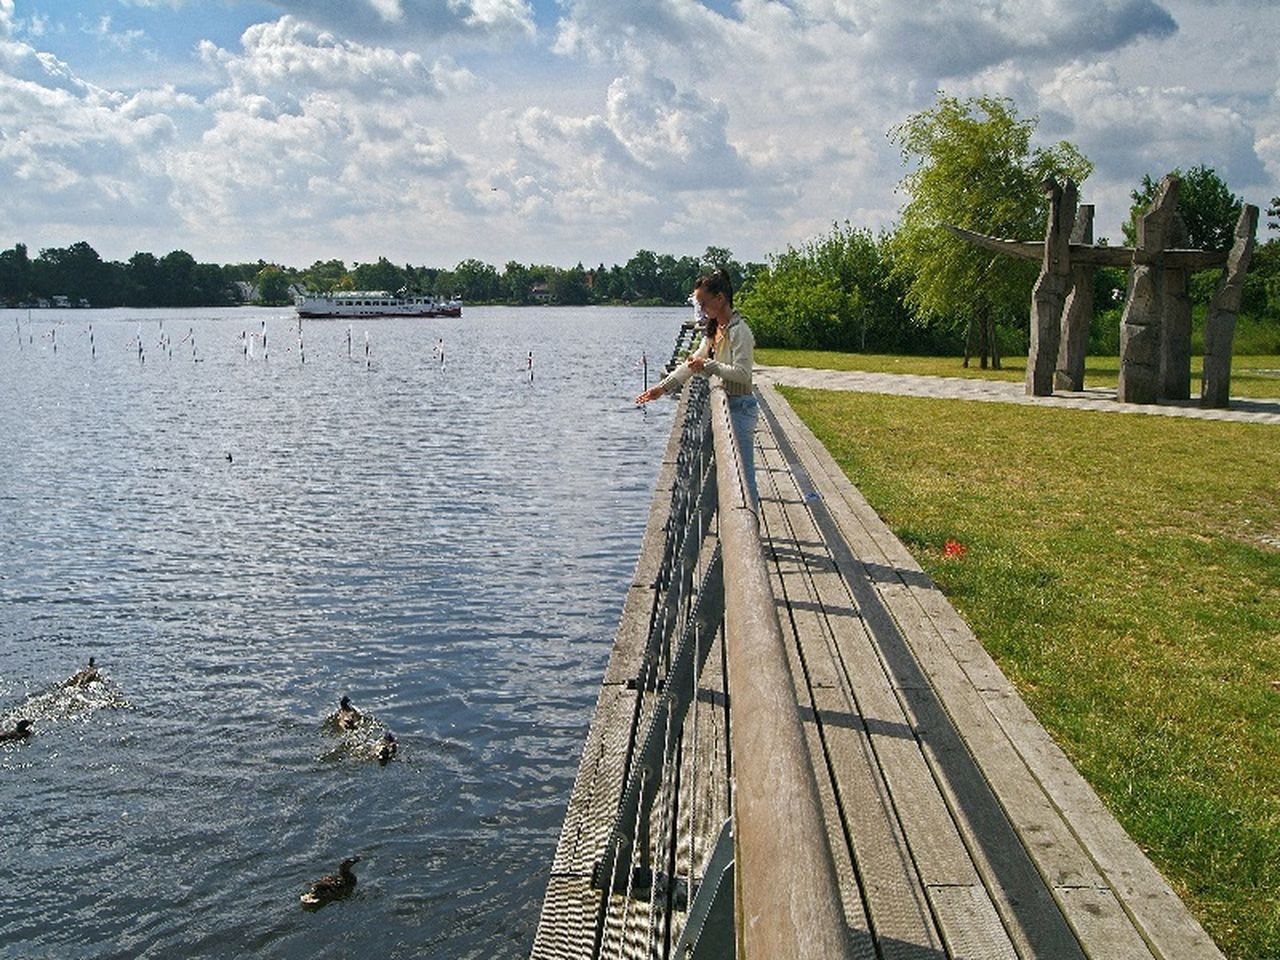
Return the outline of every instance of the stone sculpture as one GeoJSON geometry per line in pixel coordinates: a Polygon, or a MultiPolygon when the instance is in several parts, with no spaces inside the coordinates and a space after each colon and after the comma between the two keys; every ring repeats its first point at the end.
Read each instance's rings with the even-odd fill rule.
{"type": "Polygon", "coordinates": [[[1070,179],[1061,185],[1050,179],[1043,184],[1051,206],[1044,242],[997,239],[945,224],[949,231],[984,248],[1019,258],[1042,261],[1041,272],[1033,290],[1026,388],[1028,395],[1048,396],[1056,389],[1083,389],[1084,359],[1092,310],[1093,271],[1099,266],[1130,267],[1128,288],[1121,320],[1120,373],[1116,399],[1130,403],[1154,403],[1161,399],[1182,400],[1190,398],[1191,308],[1187,282],[1191,272],[1228,265],[1227,274],[1214,299],[1206,325],[1206,354],[1202,404],[1225,407],[1230,377],[1231,342],[1245,274],[1252,253],[1258,208],[1246,206],[1242,212],[1229,262],[1225,253],[1184,248],[1187,230],[1177,212],[1178,178],[1171,175],[1162,180],[1151,208],[1139,219],[1135,248],[1095,246],[1092,241],[1093,206],[1077,206],[1077,187],[1070,179]]]}

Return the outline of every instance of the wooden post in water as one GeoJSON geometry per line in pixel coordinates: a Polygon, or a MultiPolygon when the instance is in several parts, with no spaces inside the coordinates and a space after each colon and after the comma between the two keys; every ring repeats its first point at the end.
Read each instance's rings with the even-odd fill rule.
{"type": "Polygon", "coordinates": [[[821,958],[825,960],[852,960],[837,876],[824,824],[820,798],[799,716],[799,709],[759,532],[758,519],[742,472],[741,459],[733,432],[724,387],[717,385],[711,389],[711,412],[716,462],[725,592],[725,645],[731,709],[730,738],[733,761],[737,947],[738,960],[771,960],[775,958],[821,958]]]}

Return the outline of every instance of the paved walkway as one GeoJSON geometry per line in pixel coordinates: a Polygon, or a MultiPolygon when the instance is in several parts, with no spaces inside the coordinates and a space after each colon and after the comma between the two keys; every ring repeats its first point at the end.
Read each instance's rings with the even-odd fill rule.
{"type": "Polygon", "coordinates": [[[756,366],[757,383],[825,389],[1057,407],[1100,411],[1280,425],[1280,400],[1233,398],[1231,410],[1201,408],[1198,401],[1163,401],[1153,405],[1123,404],[1116,402],[1116,390],[1107,388],[1092,388],[1077,392],[1061,391],[1050,397],[1027,396],[1023,382],[887,373],[874,373],[774,366],[756,366]]]}

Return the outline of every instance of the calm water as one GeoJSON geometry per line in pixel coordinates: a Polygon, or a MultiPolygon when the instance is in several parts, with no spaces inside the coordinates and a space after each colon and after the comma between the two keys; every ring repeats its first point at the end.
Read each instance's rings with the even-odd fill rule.
{"type": "Polygon", "coordinates": [[[674,405],[638,411],[629,400],[641,388],[640,354],[665,360],[685,310],[467,308],[464,320],[368,320],[348,322],[305,321],[303,364],[292,310],[0,311],[0,728],[29,715],[37,733],[23,745],[0,744],[0,957],[520,957],[528,954],[565,805],[641,536],[674,405]],[[349,900],[306,914],[297,901],[309,882],[359,853],[358,888],[349,900]],[[341,737],[324,722],[345,692],[370,718],[358,733],[341,737]],[[399,737],[400,756],[383,767],[361,751],[385,729],[399,737]],[[93,654],[106,682],[74,691],[58,686],[93,654]]]}

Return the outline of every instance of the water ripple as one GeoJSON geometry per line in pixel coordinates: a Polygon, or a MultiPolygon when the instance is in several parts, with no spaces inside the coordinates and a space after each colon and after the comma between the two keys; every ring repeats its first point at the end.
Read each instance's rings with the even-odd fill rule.
{"type": "Polygon", "coordinates": [[[353,323],[356,357],[346,357],[347,324],[306,324],[307,364],[291,351],[297,324],[288,311],[0,311],[0,724],[35,717],[35,736],[0,748],[0,804],[24,814],[0,820],[0,887],[26,891],[0,914],[0,956],[117,957],[322,955],[508,957],[526,956],[586,726],[644,526],[648,501],[670,424],[671,405],[636,411],[640,351],[655,359],[668,351],[683,311],[469,309],[465,321],[353,323]],[[383,767],[324,723],[344,692],[373,719],[363,733],[395,732],[398,757],[383,767]],[[296,903],[307,883],[358,851],[360,882],[352,899],[306,915],[296,903]],[[170,335],[193,331],[202,362],[137,355],[133,337],[156,341],[161,319],[170,335]],[[107,676],[99,690],[58,687],[92,653],[107,676]],[[244,357],[239,336],[266,321],[271,359],[244,357]],[[98,358],[72,334],[93,322],[98,358]],[[60,324],[56,357],[38,334],[60,324]],[[437,337],[447,341],[448,368],[432,357],[437,337]],[[14,320],[36,337],[18,347],[14,320]],[[535,353],[535,384],[527,383],[528,351],[535,353]],[[366,327],[374,363],[362,362],[366,327]]]}

